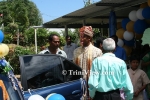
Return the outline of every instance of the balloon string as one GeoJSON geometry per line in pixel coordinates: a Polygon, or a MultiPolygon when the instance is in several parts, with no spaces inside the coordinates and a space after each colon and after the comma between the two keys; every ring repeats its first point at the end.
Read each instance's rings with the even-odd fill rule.
{"type": "Polygon", "coordinates": [[[32,94],[30,90],[29,88],[28,91],[30,94],[31,96],[32,94]]]}
{"type": "Polygon", "coordinates": [[[39,94],[37,92],[32,90],[33,89],[28,89],[28,91],[30,95],[37,94],[39,94]],[[31,94],[31,92],[32,92],[32,93],[31,94]]]}

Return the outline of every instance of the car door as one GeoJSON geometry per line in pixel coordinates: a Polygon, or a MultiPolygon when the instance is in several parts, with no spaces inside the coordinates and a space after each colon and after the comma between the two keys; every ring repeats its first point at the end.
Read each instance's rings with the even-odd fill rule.
{"type": "Polygon", "coordinates": [[[0,100],[4,100],[4,96],[5,98],[5,100],[9,98],[9,100],[24,100],[24,95],[23,97],[22,89],[20,87],[19,83],[12,70],[10,70],[7,74],[1,73],[1,70],[0,73],[0,100]],[[9,96],[6,95],[7,93],[8,95],[9,96]]]}
{"type": "Polygon", "coordinates": [[[21,83],[24,89],[24,96],[26,100],[28,100],[29,97],[34,94],[38,94],[45,98],[50,94],[52,93],[56,93],[60,94],[64,96],[66,100],[80,100],[80,99],[82,95],[82,84],[81,84],[83,80],[82,79],[82,71],[80,67],[76,65],[72,62],[65,58],[58,55],[52,55],[46,54],[44,55],[31,55],[21,56],[19,57],[20,61],[21,73],[21,83]],[[30,88],[30,92],[29,90],[30,88]]]}

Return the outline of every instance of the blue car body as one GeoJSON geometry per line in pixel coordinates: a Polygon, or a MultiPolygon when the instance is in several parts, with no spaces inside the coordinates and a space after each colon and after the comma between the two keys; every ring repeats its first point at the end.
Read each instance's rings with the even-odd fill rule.
{"type": "MultiPolygon", "coordinates": [[[[19,85],[18,79],[17,79],[12,71],[12,70],[7,73],[9,74],[4,74],[0,73],[0,81],[1,79],[6,89],[9,96],[9,100],[25,100],[24,97],[23,92],[19,85]]],[[[4,100],[3,99],[2,93],[3,95],[3,90],[1,90],[0,93],[0,100],[4,100]]]]}
{"type": "MultiPolygon", "coordinates": [[[[31,95],[37,94],[45,98],[52,93],[55,93],[63,95],[66,100],[81,100],[81,98],[83,94],[83,89],[84,91],[86,86],[85,84],[85,80],[82,79],[82,75],[68,75],[72,73],[71,72],[70,70],[75,71],[82,71],[82,69],[78,66],[66,58],[62,57],[58,55],[51,55],[48,54],[44,55],[28,55],[20,56],[19,58],[20,62],[21,74],[21,85],[20,87],[20,83],[18,80],[15,76],[12,69],[8,73],[8,74],[3,75],[5,74],[0,73],[0,80],[2,80],[7,91],[9,96],[10,100],[28,100],[31,95]],[[63,72],[65,69],[68,73],[66,75],[62,74],[62,70],[63,72]]],[[[0,100],[2,99],[3,92],[1,86],[0,87],[0,100]]]]}
{"type": "Polygon", "coordinates": [[[32,93],[32,95],[36,94],[40,95],[45,98],[50,94],[52,93],[56,93],[60,94],[64,96],[66,100],[80,100],[80,99],[82,95],[81,84],[81,80],[77,80],[75,81],[69,82],[56,85],[52,86],[44,87],[43,88],[30,90],[30,94],[29,91],[25,91],[24,94],[25,100],[29,100],[28,99],[31,95],[32,93]]]}
{"type": "Polygon", "coordinates": [[[82,83],[85,82],[82,78],[82,75],[68,75],[73,73],[70,72],[73,71],[82,71],[82,69],[71,61],[68,60],[68,59],[58,55],[47,54],[41,55],[43,54],[38,54],[36,55],[29,55],[21,56],[19,57],[20,61],[21,73],[21,82],[22,86],[24,89],[24,96],[25,100],[29,100],[27,99],[32,95],[36,94],[40,95],[44,98],[46,98],[49,94],[53,93],[57,93],[62,95],[64,96],[66,100],[80,100],[82,96],[83,92],[83,90],[82,88],[84,87],[82,83]],[[67,75],[63,75],[62,71],[66,70],[68,74],[67,75]]]}

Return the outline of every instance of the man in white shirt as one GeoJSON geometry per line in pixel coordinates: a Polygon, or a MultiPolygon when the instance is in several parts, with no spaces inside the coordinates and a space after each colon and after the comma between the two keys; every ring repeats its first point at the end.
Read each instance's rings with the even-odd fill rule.
{"type": "Polygon", "coordinates": [[[51,34],[49,37],[49,42],[50,46],[44,50],[39,53],[40,54],[57,54],[67,58],[67,56],[65,52],[63,50],[59,49],[60,44],[60,40],[58,35],[54,34],[51,34]]]}
{"type": "Polygon", "coordinates": [[[63,48],[63,49],[67,55],[67,58],[72,61],[73,61],[73,54],[74,50],[78,47],[75,43],[72,43],[71,38],[71,36],[67,35],[66,38],[66,44],[63,48]]]}

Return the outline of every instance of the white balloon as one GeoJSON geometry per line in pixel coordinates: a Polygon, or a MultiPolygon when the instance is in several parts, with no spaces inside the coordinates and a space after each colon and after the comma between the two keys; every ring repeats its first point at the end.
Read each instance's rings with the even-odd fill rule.
{"type": "Polygon", "coordinates": [[[144,18],[142,14],[143,8],[141,8],[137,10],[136,14],[137,18],[143,20],[144,18]]]}
{"type": "Polygon", "coordinates": [[[136,11],[134,10],[129,13],[129,18],[130,20],[136,22],[134,21],[138,20],[137,16],[136,15],[136,11]]]}
{"type": "Polygon", "coordinates": [[[122,39],[118,39],[117,45],[121,47],[123,47],[124,43],[122,39]]]}
{"type": "Polygon", "coordinates": [[[134,36],[132,32],[125,31],[123,35],[124,39],[127,41],[128,41],[132,40],[134,36]]]}
{"type": "Polygon", "coordinates": [[[30,100],[45,100],[42,96],[38,95],[32,95],[27,99],[30,100]]]}

